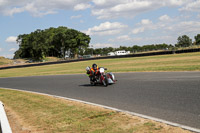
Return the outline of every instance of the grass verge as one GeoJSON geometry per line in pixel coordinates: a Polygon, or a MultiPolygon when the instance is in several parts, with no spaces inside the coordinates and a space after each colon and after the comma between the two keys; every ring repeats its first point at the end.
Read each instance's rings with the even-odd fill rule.
{"type": "Polygon", "coordinates": [[[85,70],[86,66],[90,66],[94,63],[95,63],[99,66],[107,67],[108,71],[115,72],[143,72],[154,71],[152,72],[161,71],[200,71],[200,52],[199,52],[194,53],[178,54],[171,55],[151,56],[147,57],[127,58],[109,59],[99,60],[85,61],[73,63],[68,63],[52,65],[42,66],[23,68],[19,68],[3,70],[0,70],[0,77],[7,77],[26,76],[49,75],[66,74],[86,73],[85,72],[85,70]]]}
{"type": "Polygon", "coordinates": [[[134,116],[113,111],[102,108],[66,100],[55,98],[54,97],[41,95],[25,92],[13,90],[0,89],[0,99],[5,105],[6,110],[8,113],[8,118],[13,120],[10,122],[12,128],[13,124],[17,124],[18,128],[14,125],[13,133],[24,133],[28,132],[37,133],[55,133],[59,132],[70,133],[132,133],[175,133],[179,132],[184,133],[189,133],[189,131],[176,127],[174,127],[164,124],[141,118],[134,116]]]}

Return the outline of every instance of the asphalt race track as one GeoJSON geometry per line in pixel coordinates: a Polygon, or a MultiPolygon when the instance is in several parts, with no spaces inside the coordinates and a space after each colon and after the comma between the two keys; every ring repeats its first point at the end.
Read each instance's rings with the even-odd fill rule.
{"type": "Polygon", "coordinates": [[[141,73],[116,73],[115,75],[118,80],[116,84],[107,87],[101,86],[90,86],[89,82],[89,78],[85,75],[69,75],[47,76],[22,77],[12,78],[0,78],[0,87],[18,89],[50,94],[52,95],[56,95],[85,101],[95,103],[112,107],[133,112],[150,116],[168,121],[177,123],[191,127],[195,128],[200,129],[200,72],[151,72],[141,73]]]}

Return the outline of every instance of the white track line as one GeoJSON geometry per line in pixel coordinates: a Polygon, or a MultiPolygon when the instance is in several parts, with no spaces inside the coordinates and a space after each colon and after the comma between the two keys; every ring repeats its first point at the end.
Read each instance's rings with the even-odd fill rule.
{"type": "Polygon", "coordinates": [[[0,100],[0,132],[3,133],[12,133],[12,131],[9,123],[7,117],[4,107],[4,105],[0,100]]]}
{"type": "Polygon", "coordinates": [[[107,109],[109,109],[115,111],[129,114],[134,116],[138,116],[143,118],[152,120],[163,123],[173,126],[183,128],[181,129],[191,130],[189,131],[200,133],[200,129],[195,128],[191,127],[176,123],[172,122],[157,118],[141,114],[133,112],[128,111],[115,108],[103,105],[98,104],[85,101],[75,99],[59,96],[53,95],[42,93],[30,91],[22,90],[17,89],[9,88],[0,87],[0,88],[4,89],[15,90],[20,91],[29,92],[33,93],[38,94],[49,96],[56,97],[54,98],[59,98],[68,100],[82,103],[91,105],[101,107],[107,109]]]}

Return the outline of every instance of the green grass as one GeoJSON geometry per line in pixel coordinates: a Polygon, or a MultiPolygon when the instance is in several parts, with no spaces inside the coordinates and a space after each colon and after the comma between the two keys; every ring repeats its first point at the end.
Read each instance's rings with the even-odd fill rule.
{"type": "Polygon", "coordinates": [[[47,57],[43,60],[46,62],[59,61],[61,60],[61,58],[53,57],[47,57]]]}
{"type": "Polygon", "coordinates": [[[200,52],[195,52],[197,53],[178,54],[168,55],[154,56],[144,57],[130,58],[108,59],[99,60],[85,61],[73,63],[69,63],[52,65],[42,66],[23,68],[12,69],[4,70],[0,70],[0,77],[7,77],[26,76],[47,75],[69,74],[74,74],[85,73],[85,69],[87,66],[91,66],[95,62],[98,66],[102,66],[108,68],[108,71],[115,72],[146,72],[153,71],[151,72],[164,71],[200,71],[200,52]]]}
{"type": "Polygon", "coordinates": [[[6,108],[9,107],[9,110],[14,111],[20,119],[21,125],[23,125],[23,128],[28,130],[32,132],[53,133],[63,132],[66,133],[125,133],[129,133],[151,132],[158,133],[163,132],[170,133],[175,131],[175,133],[178,128],[178,132],[186,132],[179,128],[172,127],[156,122],[150,120],[144,119],[138,117],[125,114],[101,108],[75,102],[71,101],[67,101],[62,99],[55,98],[48,96],[41,95],[25,92],[13,90],[0,89],[0,99],[4,104],[6,108]]]}

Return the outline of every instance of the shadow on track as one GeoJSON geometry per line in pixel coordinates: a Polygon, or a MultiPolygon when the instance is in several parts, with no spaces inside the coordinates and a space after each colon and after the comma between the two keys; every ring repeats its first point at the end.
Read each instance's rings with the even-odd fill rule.
{"type": "Polygon", "coordinates": [[[101,85],[94,85],[96,86],[89,84],[82,84],[84,85],[80,85],[78,86],[85,87],[97,87],[95,88],[100,87],[101,87],[101,88],[105,86],[101,85]]]}

